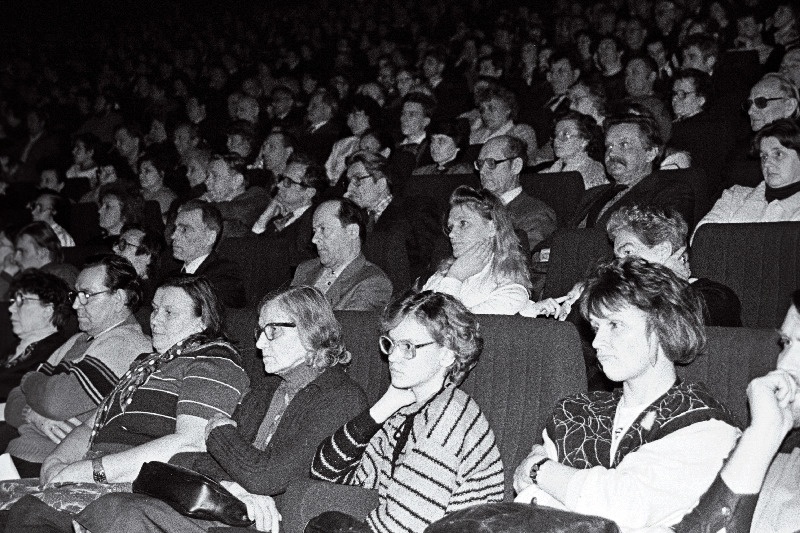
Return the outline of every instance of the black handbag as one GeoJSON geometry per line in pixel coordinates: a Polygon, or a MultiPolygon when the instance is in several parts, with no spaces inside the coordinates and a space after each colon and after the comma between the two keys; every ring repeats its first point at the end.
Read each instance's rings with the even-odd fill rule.
{"type": "Polygon", "coordinates": [[[246,505],[215,480],[203,474],[178,466],[161,462],[145,462],[133,483],[131,491],[161,500],[183,515],[194,518],[219,521],[232,526],[247,527],[255,522],[248,518],[246,505]]]}

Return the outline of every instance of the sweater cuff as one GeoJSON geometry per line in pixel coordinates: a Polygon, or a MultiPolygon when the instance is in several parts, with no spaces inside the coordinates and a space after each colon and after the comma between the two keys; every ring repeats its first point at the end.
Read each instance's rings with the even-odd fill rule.
{"type": "Polygon", "coordinates": [[[359,443],[364,444],[368,443],[372,437],[379,431],[382,425],[374,420],[370,414],[370,409],[368,408],[346,424],[347,431],[351,437],[359,443]]]}
{"type": "Polygon", "coordinates": [[[231,424],[224,424],[213,429],[209,435],[206,444],[206,449],[213,457],[217,451],[230,451],[231,441],[235,438],[238,431],[238,427],[231,424]]]}

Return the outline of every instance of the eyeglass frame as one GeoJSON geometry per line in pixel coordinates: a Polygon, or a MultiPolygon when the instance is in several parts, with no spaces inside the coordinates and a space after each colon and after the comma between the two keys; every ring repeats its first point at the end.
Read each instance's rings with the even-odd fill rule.
{"type": "Polygon", "coordinates": [[[750,98],[746,99],[741,108],[745,111],[749,111],[749,110],[754,104],[757,109],[763,110],[768,106],[769,102],[788,99],[788,96],[782,96],[778,97],[757,97],[752,99],[750,98]],[[758,101],[763,102],[763,105],[759,104],[758,101]]]}
{"type": "Polygon", "coordinates": [[[348,185],[353,184],[357,186],[360,186],[361,182],[369,178],[373,178],[375,177],[371,174],[366,174],[368,175],[360,176],[346,176],[347,182],[348,180],[348,185]]]}
{"type": "Polygon", "coordinates": [[[276,185],[284,184],[287,180],[293,185],[297,185],[304,189],[311,188],[312,186],[302,182],[293,180],[291,177],[285,174],[280,174],[277,177],[276,185]]]}
{"type": "Polygon", "coordinates": [[[82,290],[80,291],[70,291],[68,294],[68,300],[73,303],[74,303],[77,298],[81,305],[88,305],[90,298],[97,295],[105,293],[109,293],[114,291],[114,289],[104,289],[106,290],[99,291],[92,293],[88,293],[82,290]]]}
{"type": "Polygon", "coordinates": [[[689,95],[697,94],[697,90],[688,91],[678,90],[674,90],[670,92],[672,93],[671,94],[674,99],[676,97],[681,100],[685,100],[689,95]]]}
{"type": "Polygon", "coordinates": [[[138,246],[131,243],[121,237],[119,237],[114,245],[119,249],[120,253],[126,250],[128,246],[132,248],[138,253],[140,249],[142,249],[141,245],[138,246]]]}
{"type": "Polygon", "coordinates": [[[400,350],[404,359],[411,360],[417,356],[416,350],[436,343],[435,339],[426,343],[416,344],[409,340],[405,339],[395,340],[387,335],[381,335],[379,338],[379,348],[382,353],[387,356],[391,355],[398,347],[402,342],[409,348],[406,350],[401,348],[400,350]],[[384,345],[385,341],[389,343],[390,348],[385,348],[384,345]]]}
{"type": "Polygon", "coordinates": [[[502,159],[487,158],[481,159],[476,159],[473,164],[474,168],[479,171],[481,170],[483,166],[487,166],[488,170],[492,170],[496,169],[499,164],[506,162],[511,161],[517,158],[516,156],[502,159]]]}
{"type": "Polygon", "coordinates": [[[262,326],[258,325],[254,327],[254,336],[256,343],[262,334],[263,334],[268,341],[274,341],[277,337],[275,334],[278,328],[296,328],[298,324],[290,322],[269,322],[262,326]],[[267,328],[272,328],[272,334],[267,333],[267,328]]]}
{"type": "Polygon", "coordinates": [[[25,301],[42,301],[42,299],[37,297],[26,297],[21,294],[23,293],[17,293],[11,298],[9,298],[9,305],[15,304],[19,308],[21,308],[25,301]]]}

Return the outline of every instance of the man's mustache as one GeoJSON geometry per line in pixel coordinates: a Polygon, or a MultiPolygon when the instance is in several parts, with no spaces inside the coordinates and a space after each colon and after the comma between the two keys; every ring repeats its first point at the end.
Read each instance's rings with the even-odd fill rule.
{"type": "Polygon", "coordinates": [[[626,161],[624,158],[613,156],[611,156],[607,158],[607,164],[616,163],[626,166],[626,161]]]}

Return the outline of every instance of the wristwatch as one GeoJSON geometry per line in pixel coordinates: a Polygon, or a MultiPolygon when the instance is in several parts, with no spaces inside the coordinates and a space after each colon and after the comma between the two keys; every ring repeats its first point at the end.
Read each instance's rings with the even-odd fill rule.
{"type": "Polygon", "coordinates": [[[92,460],[93,478],[94,482],[100,484],[104,484],[108,483],[105,471],[102,464],[102,458],[96,458],[92,460]]]}
{"type": "Polygon", "coordinates": [[[534,484],[538,484],[537,481],[537,476],[540,469],[542,465],[546,462],[550,460],[550,459],[546,457],[542,457],[533,464],[530,470],[529,474],[531,479],[534,484]]]}

